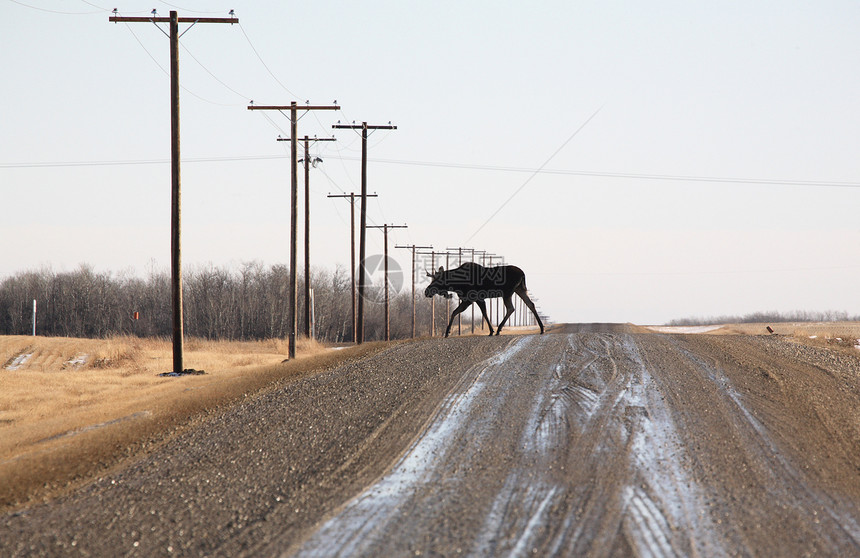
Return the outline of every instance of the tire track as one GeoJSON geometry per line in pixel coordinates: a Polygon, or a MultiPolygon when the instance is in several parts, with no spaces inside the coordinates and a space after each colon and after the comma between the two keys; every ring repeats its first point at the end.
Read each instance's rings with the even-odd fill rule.
{"type": "MultiPolygon", "coordinates": [[[[748,406],[743,395],[736,390],[718,362],[711,359],[707,360],[675,342],[676,350],[695,365],[717,389],[726,403],[733,406],[736,428],[746,433],[743,438],[747,453],[765,461],[766,466],[760,468],[759,473],[763,478],[762,485],[766,487],[772,499],[792,508],[797,515],[811,516],[819,536],[824,538],[828,546],[836,548],[848,542],[860,553],[860,524],[857,519],[858,511],[856,503],[850,503],[840,496],[813,489],[815,484],[806,474],[787,458],[764,423],[748,406]]],[[[780,420],[772,416],[770,420],[780,420]]]]}
{"type": "Polygon", "coordinates": [[[482,422],[481,417],[473,417],[473,409],[490,382],[490,376],[527,345],[527,338],[520,338],[503,351],[469,370],[460,385],[443,402],[429,426],[391,470],[372,486],[347,504],[332,518],[325,523],[295,551],[295,556],[318,556],[323,557],[375,555],[393,532],[400,530],[401,513],[409,506],[414,494],[443,473],[438,471],[446,461],[447,454],[454,446],[452,439],[462,434],[463,429],[469,429],[472,436],[476,433],[476,424],[482,422]]]}
{"type": "Polygon", "coordinates": [[[598,334],[523,337],[501,354],[465,374],[468,379],[449,396],[425,432],[386,475],[322,524],[310,538],[286,554],[298,556],[368,556],[429,551],[512,556],[539,554],[607,556],[622,551],[644,556],[723,555],[709,518],[698,513],[702,506],[699,490],[682,465],[684,450],[669,413],[630,335],[598,334]],[[460,546],[447,548],[437,533],[440,520],[460,515],[451,503],[476,484],[498,487],[473,498],[468,511],[482,520],[456,533],[460,546]],[[501,433],[516,440],[516,453],[503,459],[505,468],[487,466],[486,462],[499,462],[499,455],[483,456],[501,433]],[[518,421],[507,421],[499,432],[498,419],[516,399],[525,408],[518,421]],[[477,471],[492,470],[498,480],[489,479],[477,471]]]}

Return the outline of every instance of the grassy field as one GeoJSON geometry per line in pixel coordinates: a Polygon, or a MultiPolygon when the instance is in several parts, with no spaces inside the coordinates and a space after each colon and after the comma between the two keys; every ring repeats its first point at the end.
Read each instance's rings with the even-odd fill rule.
{"type": "Polygon", "coordinates": [[[666,333],[705,333],[717,335],[729,335],[733,334],[752,335],[779,335],[792,338],[798,341],[811,344],[823,344],[853,346],[855,341],[860,340],[860,322],[778,322],[774,323],[750,323],[697,326],[645,326],[649,330],[666,333]],[[772,333],[768,331],[768,327],[772,329],[772,333]]]}
{"type": "Polygon", "coordinates": [[[161,377],[157,374],[172,370],[172,348],[171,341],[122,337],[101,340],[15,336],[0,336],[0,508],[14,507],[27,501],[54,495],[115,466],[166,439],[205,414],[280,381],[301,377],[384,348],[379,342],[337,351],[308,340],[299,340],[296,360],[286,362],[288,347],[284,340],[253,342],[214,342],[188,339],[185,344],[185,367],[206,371],[205,376],[161,377]]]}

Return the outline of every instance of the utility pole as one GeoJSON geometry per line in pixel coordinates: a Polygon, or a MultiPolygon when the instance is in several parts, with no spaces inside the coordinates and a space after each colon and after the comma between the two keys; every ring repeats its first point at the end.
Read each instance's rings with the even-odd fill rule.
{"type": "MultiPolygon", "coordinates": [[[[430,297],[431,314],[431,318],[429,332],[430,337],[435,337],[435,296],[432,297],[430,297]]],[[[422,256],[431,255],[431,270],[434,275],[436,273],[435,264],[435,257],[437,253],[432,250],[429,253],[425,252],[421,253],[422,256]]]]}
{"type": "Polygon", "coordinates": [[[273,110],[283,113],[289,109],[289,117],[291,124],[291,205],[290,222],[291,226],[290,241],[290,292],[288,308],[289,338],[289,358],[294,360],[296,353],[296,332],[298,328],[296,271],[297,259],[297,228],[298,182],[297,171],[298,111],[335,110],[341,109],[338,105],[318,106],[313,106],[309,104],[299,107],[297,102],[293,101],[287,106],[257,106],[253,105],[247,106],[248,110],[273,110]]]}
{"type": "MultiPolygon", "coordinates": [[[[355,254],[355,192],[348,194],[344,194],[328,195],[329,198],[348,198],[351,206],[351,220],[350,225],[351,249],[350,253],[351,257],[351,288],[352,310],[353,336],[352,339],[353,343],[357,343],[357,336],[358,326],[356,310],[356,282],[355,273],[356,269],[355,254]]],[[[377,194],[367,194],[363,197],[378,197],[377,194]]]]}
{"type": "Polygon", "coordinates": [[[364,293],[366,282],[366,273],[365,264],[366,250],[367,176],[367,143],[369,131],[382,129],[391,130],[396,130],[397,126],[389,125],[377,125],[369,126],[365,121],[360,125],[345,125],[337,124],[333,125],[333,129],[360,129],[362,140],[361,194],[360,225],[358,299],[356,326],[356,343],[361,344],[364,340],[364,319],[363,315],[364,305],[364,293]]]}
{"type": "MultiPolygon", "coordinates": [[[[500,300],[501,300],[498,296],[495,301],[496,319],[500,321],[502,314],[500,308],[500,300]]],[[[504,260],[503,256],[494,255],[490,254],[487,254],[487,257],[490,261],[490,266],[493,266],[493,259],[498,258],[503,261],[504,260]]]]}
{"type": "MultiPolygon", "coordinates": [[[[445,319],[447,322],[449,316],[451,312],[450,307],[450,298],[446,296],[445,301],[446,312],[445,315],[445,319]]],[[[450,258],[451,254],[446,249],[445,256],[445,269],[447,272],[450,268],[450,258]]]]}
{"type": "MultiPolygon", "coordinates": [[[[312,162],[309,153],[309,148],[310,142],[327,141],[336,141],[335,137],[327,138],[311,138],[306,135],[301,139],[304,143],[304,158],[297,162],[304,162],[304,185],[305,203],[304,203],[305,215],[304,250],[305,261],[304,264],[305,279],[304,298],[305,302],[304,333],[306,337],[313,338],[311,327],[311,311],[310,262],[310,204],[309,181],[310,174],[309,170],[312,163],[315,168],[317,163],[322,162],[321,158],[315,157],[312,162]]],[[[277,141],[291,141],[291,138],[282,138],[278,137],[277,141]]]]}
{"type": "MultiPolygon", "coordinates": [[[[463,251],[474,250],[469,248],[457,247],[459,248],[447,248],[447,250],[456,250],[458,258],[458,266],[462,265],[463,261],[463,251]]],[[[461,318],[462,314],[457,315],[458,324],[457,322],[458,328],[458,336],[461,335],[461,318]]],[[[474,320],[474,308],[472,309],[473,315],[474,320]]]]}
{"type": "Polygon", "coordinates": [[[432,246],[418,246],[414,245],[396,245],[395,248],[399,248],[410,249],[412,253],[412,337],[416,337],[416,301],[415,297],[416,275],[416,249],[432,249],[432,246]]]}
{"type": "Polygon", "coordinates": [[[184,340],[181,263],[181,198],[180,175],[180,136],[179,95],[179,23],[190,23],[189,29],[197,23],[238,23],[231,10],[229,18],[215,18],[179,17],[177,11],[169,11],[169,17],[157,17],[154,9],[152,17],[129,17],[113,15],[109,17],[109,22],[142,23],[169,23],[170,61],[171,136],[171,277],[173,328],[173,373],[180,374],[184,371],[183,358],[183,346],[184,340]]]}
{"type": "Polygon", "coordinates": [[[389,273],[388,260],[388,229],[393,228],[407,228],[407,225],[393,225],[386,224],[379,226],[369,226],[366,228],[372,228],[383,229],[384,235],[384,289],[385,295],[384,299],[385,307],[385,340],[390,341],[390,315],[389,304],[390,300],[389,295],[389,281],[388,277],[389,273]]]}
{"type": "MultiPolygon", "coordinates": [[[[488,315],[489,323],[492,324],[493,314],[492,309],[493,311],[493,303],[491,298],[487,303],[487,311],[488,315]]],[[[482,254],[481,262],[482,266],[487,267],[487,258],[492,259],[493,255],[485,251],[482,254]]],[[[483,321],[482,319],[482,325],[483,321]]],[[[483,324],[482,328],[483,329],[483,324]]]]}
{"type": "MultiPolygon", "coordinates": [[[[472,261],[474,262],[476,254],[481,254],[482,256],[487,252],[483,250],[478,250],[472,249],[472,261]]],[[[472,333],[474,334],[475,329],[474,322],[474,304],[472,307],[472,333]]],[[[484,326],[484,320],[482,315],[481,324],[481,329],[483,332],[484,326]]],[[[482,260],[483,262],[483,256],[482,260]]]]}
{"type": "MultiPolygon", "coordinates": [[[[475,304],[471,304],[471,333],[474,334],[475,330],[475,326],[474,322],[475,316],[475,304]]],[[[471,252],[471,256],[469,261],[474,262],[476,250],[473,248],[463,248],[463,250],[471,252]]],[[[483,318],[482,320],[482,326],[483,324],[483,318]]],[[[475,278],[478,279],[480,278],[475,278]]]]}

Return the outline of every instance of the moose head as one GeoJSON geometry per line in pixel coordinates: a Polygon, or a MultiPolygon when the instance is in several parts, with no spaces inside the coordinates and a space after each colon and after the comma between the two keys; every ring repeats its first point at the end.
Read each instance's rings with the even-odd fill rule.
{"type": "Polygon", "coordinates": [[[434,273],[426,272],[427,276],[431,278],[431,282],[425,290],[425,296],[431,298],[435,295],[440,295],[446,298],[452,298],[453,295],[449,292],[449,288],[447,284],[446,275],[443,267],[440,266],[437,272],[434,273]]]}

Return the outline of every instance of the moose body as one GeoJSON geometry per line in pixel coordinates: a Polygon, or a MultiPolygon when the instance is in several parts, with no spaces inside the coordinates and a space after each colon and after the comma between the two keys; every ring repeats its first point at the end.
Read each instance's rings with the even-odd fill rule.
{"type": "Polygon", "coordinates": [[[514,310],[512,299],[513,293],[517,293],[534,315],[542,333],[544,328],[536,309],[527,292],[524,273],[520,268],[511,265],[492,267],[485,267],[472,262],[467,262],[454,269],[446,271],[441,267],[433,274],[427,273],[433,279],[425,291],[426,298],[438,294],[449,297],[451,292],[456,293],[461,302],[453,311],[444,337],[448,337],[454,318],[474,303],[479,307],[492,335],[494,331],[487,315],[485,299],[502,297],[506,311],[495,333],[498,335],[514,310]]]}

